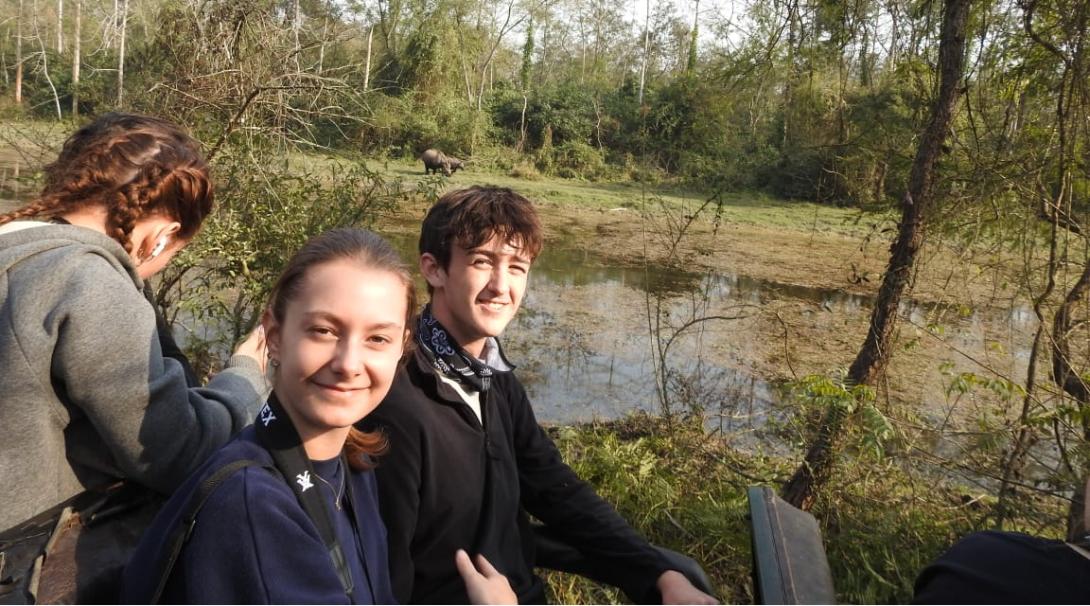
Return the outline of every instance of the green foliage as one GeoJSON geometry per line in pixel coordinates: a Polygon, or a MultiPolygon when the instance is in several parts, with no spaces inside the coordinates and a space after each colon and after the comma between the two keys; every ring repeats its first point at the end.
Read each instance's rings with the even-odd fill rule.
{"type": "Polygon", "coordinates": [[[522,63],[519,76],[521,90],[526,91],[530,89],[531,74],[533,66],[534,38],[533,18],[528,21],[526,32],[526,40],[523,47],[522,58],[522,63]]]}
{"type": "Polygon", "coordinates": [[[798,403],[808,414],[821,415],[831,408],[840,409],[846,416],[854,416],[858,421],[854,426],[858,429],[857,444],[860,449],[879,459],[885,454],[886,445],[895,435],[895,429],[889,418],[875,406],[876,393],[872,387],[864,385],[847,385],[842,378],[835,379],[825,375],[816,374],[806,376],[788,385],[794,402],[798,403]]]}
{"type": "Polygon", "coordinates": [[[196,327],[188,349],[197,363],[204,362],[203,372],[258,324],[269,291],[290,256],[313,236],[338,226],[369,226],[378,212],[386,211],[412,194],[398,181],[386,181],[360,164],[331,161],[322,167],[321,173],[289,170],[270,157],[261,160],[245,154],[222,154],[216,167],[217,207],[194,242],[183,251],[160,277],[157,297],[168,318],[183,320],[188,327],[196,327]]]}
{"type": "MultiPolygon", "coordinates": [[[[753,593],[748,574],[750,556],[746,520],[745,481],[729,471],[729,466],[737,462],[735,453],[720,448],[705,436],[699,424],[675,425],[670,428],[661,420],[640,414],[612,424],[559,428],[552,432],[566,461],[632,524],[653,543],[686,553],[702,564],[716,584],[719,597],[728,603],[751,602],[753,593]]],[[[560,603],[616,603],[621,598],[615,590],[598,586],[587,580],[557,573],[546,575],[554,601],[560,603]]],[[[765,465],[754,473],[769,473],[769,466],[765,465]]]]}
{"type": "Polygon", "coordinates": [[[552,154],[553,160],[552,164],[557,175],[566,178],[600,179],[605,176],[606,170],[605,157],[600,149],[579,141],[567,141],[553,148],[552,154]]]}
{"type": "Polygon", "coordinates": [[[360,128],[358,138],[360,147],[371,152],[387,152],[393,155],[415,158],[426,149],[433,147],[466,160],[474,148],[475,138],[482,135],[488,137],[492,126],[486,114],[479,114],[466,106],[464,100],[453,98],[436,98],[426,102],[411,95],[396,96],[376,95],[372,97],[372,119],[360,128]]]}
{"type": "MultiPolygon", "coordinates": [[[[736,450],[726,440],[705,434],[698,418],[679,424],[640,414],[619,421],[550,429],[565,460],[651,542],[688,554],[704,565],[723,603],[750,603],[754,600],[751,573],[750,533],[746,489],[752,485],[778,486],[796,465],[790,458],[770,456],[758,449],[736,450]]],[[[825,489],[813,512],[820,525],[840,603],[906,603],[911,600],[913,583],[919,572],[961,536],[989,528],[994,499],[979,498],[975,483],[963,484],[906,454],[894,453],[878,460],[860,448],[858,456],[849,454],[825,489]]],[[[549,572],[545,576],[555,603],[620,603],[625,598],[614,590],[571,575],[549,572]]],[[[851,399],[852,390],[815,377],[804,382],[827,404],[851,399]]],[[[1019,528],[1043,519],[1058,520],[1062,513],[1056,502],[1037,501],[1013,524],[1019,528]]],[[[1034,529],[1035,534],[1061,532],[1055,522],[1034,529]]]]}
{"type": "MultiPolygon", "coordinates": [[[[559,87],[535,90],[530,97],[526,113],[528,139],[531,148],[539,148],[545,144],[547,128],[551,135],[551,143],[556,144],[572,141],[587,143],[591,141],[595,123],[594,98],[588,89],[574,85],[564,85],[559,87]]],[[[508,133],[507,140],[517,140],[522,112],[522,96],[512,91],[500,95],[492,106],[493,119],[497,126],[508,133]]]]}

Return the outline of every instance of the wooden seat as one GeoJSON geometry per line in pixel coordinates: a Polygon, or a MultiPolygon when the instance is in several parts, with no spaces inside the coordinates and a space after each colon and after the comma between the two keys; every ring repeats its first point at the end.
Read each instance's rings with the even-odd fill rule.
{"type": "Polygon", "coordinates": [[[777,496],[767,487],[749,487],[748,494],[752,533],[753,571],[757,604],[833,604],[836,597],[819,527],[813,516],[792,506],[777,496]]]}

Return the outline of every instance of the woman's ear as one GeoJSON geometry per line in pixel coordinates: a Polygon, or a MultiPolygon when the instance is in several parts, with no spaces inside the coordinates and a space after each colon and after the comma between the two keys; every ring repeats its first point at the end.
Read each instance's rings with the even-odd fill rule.
{"type": "Polygon", "coordinates": [[[142,251],[140,258],[145,259],[154,258],[177,243],[177,235],[182,227],[179,222],[157,217],[143,237],[141,242],[135,242],[135,250],[142,251]]]}
{"type": "Polygon", "coordinates": [[[268,354],[271,359],[279,359],[280,337],[280,324],[276,320],[271,308],[266,308],[262,315],[261,322],[264,329],[268,354]]]}

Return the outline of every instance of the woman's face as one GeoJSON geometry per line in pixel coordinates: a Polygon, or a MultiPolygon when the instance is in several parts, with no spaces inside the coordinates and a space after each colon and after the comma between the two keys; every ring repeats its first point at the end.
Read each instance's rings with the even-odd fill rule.
{"type": "Polygon", "coordinates": [[[386,395],[390,387],[405,345],[407,304],[406,287],[393,272],[364,267],[349,260],[336,260],[311,267],[303,278],[298,295],[287,303],[282,324],[267,314],[265,325],[271,357],[279,362],[273,388],[303,436],[352,425],[370,413],[386,395]]]}

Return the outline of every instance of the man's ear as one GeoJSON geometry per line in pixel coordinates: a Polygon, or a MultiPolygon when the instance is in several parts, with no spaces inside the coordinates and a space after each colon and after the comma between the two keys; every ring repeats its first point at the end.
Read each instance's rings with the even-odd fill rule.
{"type": "Polygon", "coordinates": [[[446,271],[441,265],[436,257],[430,253],[423,253],[420,258],[420,271],[432,289],[443,288],[447,275],[446,271]]]}

